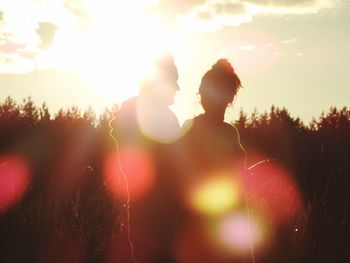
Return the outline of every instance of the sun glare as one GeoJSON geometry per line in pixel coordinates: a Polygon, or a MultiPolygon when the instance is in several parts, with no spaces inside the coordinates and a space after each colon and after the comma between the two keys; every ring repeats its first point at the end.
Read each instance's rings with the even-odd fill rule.
{"type": "Polygon", "coordinates": [[[101,1],[86,1],[86,12],[88,13],[91,23],[87,30],[76,30],[76,32],[61,32],[58,30],[55,44],[52,51],[59,64],[67,63],[67,59],[86,79],[95,92],[100,96],[112,99],[116,102],[120,102],[137,94],[140,80],[147,75],[153,60],[159,52],[165,49],[171,51],[176,58],[180,57],[184,46],[183,39],[181,39],[177,33],[167,31],[163,28],[150,16],[145,12],[145,6],[152,4],[156,1],[142,1],[142,3],[137,5],[131,1],[122,3],[119,1],[111,1],[105,0],[101,1]]]}

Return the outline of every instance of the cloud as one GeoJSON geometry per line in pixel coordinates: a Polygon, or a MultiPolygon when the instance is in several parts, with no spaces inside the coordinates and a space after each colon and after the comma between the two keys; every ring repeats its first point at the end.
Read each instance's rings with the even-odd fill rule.
{"type": "MultiPolygon", "coordinates": [[[[71,49],[70,44],[74,42],[74,38],[81,30],[89,27],[92,22],[91,9],[88,4],[94,3],[97,7],[111,2],[115,8],[110,8],[113,15],[116,9],[119,13],[123,13],[123,5],[132,6],[126,13],[125,19],[133,20],[137,10],[143,8],[163,25],[168,28],[179,28],[185,33],[191,33],[195,31],[208,31],[217,30],[225,26],[236,26],[250,22],[260,15],[286,15],[315,14],[324,9],[335,7],[342,0],[194,0],[190,1],[168,0],[135,0],[125,1],[129,4],[120,4],[124,1],[101,0],[96,5],[94,1],[78,0],[52,0],[48,1],[28,0],[0,0],[0,49],[1,61],[7,65],[10,60],[12,66],[17,60],[23,66],[19,68],[29,68],[27,63],[50,55],[50,49],[58,49],[62,46],[71,49]],[[129,10],[134,10],[135,12],[129,15],[129,10]]],[[[241,45],[254,44],[258,50],[260,44],[249,42],[241,45]]],[[[115,31],[115,26],[124,27],[124,23],[110,27],[115,31]]],[[[289,40],[285,40],[282,44],[289,44],[289,40]]],[[[242,46],[243,50],[249,50],[249,48],[242,46]]],[[[139,26],[135,21],[135,27],[139,26]]],[[[124,21],[126,25],[128,21],[124,21]]]]}
{"type": "Polygon", "coordinates": [[[0,35],[0,74],[5,73],[25,73],[30,71],[34,69],[35,62],[35,58],[37,55],[37,51],[31,46],[24,43],[16,42],[11,34],[2,32],[0,35]]]}
{"type": "Polygon", "coordinates": [[[66,0],[64,3],[64,7],[72,13],[78,20],[81,28],[84,29],[85,29],[91,26],[92,23],[91,18],[85,7],[83,3],[85,2],[81,1],[70,1],[66,0]]]}
{"type": "Polygon", "coordinates": [[[282,44],[286,44],[287,45],[298,42],[298,39],[296,38],[292,38],[290,39],[286,39],[281,41],[282,44]]]}
{"type": "Polygon", "coordinates": [[[252,51],[256,49],[257,47],[254,45],[250,44],[248,45],[240,46],[239,48],[242,50],[248,51],[252,51]]]}
{"type": "Polygon", "coordinates": [[[55,33],[57,29],[57,26],[52,23],[46,22],[42,23],[39,23],[39,26],[36,31],[41,40],[40,48],[44,49],[48,49],[52,44],[54,40],[55,33]]]}
{"type": "Polygon", "coordinates": [[[320,12],[321,10],[334,7],[340,3],[340,0],[283,0],[279,1],[275,0],[245,0],[244,2],[251,7],[256,10],[256,15],[262,14],[279,15],[293,15],[310,14],[314,14],[320,12]]]}
{"type": "Polygon", "coordinates": [[[198,29],[201,31],[206,29],[213,30],[217,29],[224,25],[237,26],[243,23],[247,23],[251,21],[252,17],[247,7],[244,3],[236,2],[209,2],[209,1],[201,6],[193,8],[188,14],[186,19],[184,20],[187,25],[191,24],[191,19],[194,23],[194,29],[198,29]]]}
{"type": "Polygon", "coordinates": [[[163,13],[163,17],[167,16],[167,19],[174,18],[187,29],[198,31],[207,31],[219,29],[224,26],[237,26],[242,24],[251,22],[256,16],[263,15],[289,15],[314,14],[319,12],[324,9],[336,7],[342,0],[224,0],[220,1],[210,0],[185,1],[165,0],[160,0],[156,12],[163,13]]]}
{"type": "Polygon", "coordinates": [[[15,53],[19,50],[24,48],[26,46],[23,44],[21,44],[9,42],[5,42],[0,44],[0,53],[5,54],[10,54],[15,53]]]}
{"type": "Polygon", "coordinates": [[[16,53],[6,54],[1,54],[0,52],[0,72],[1,74],[6,73],[18,74],[27,73],[33,70],[34,70],[35,65],[32,61],[27,59],[16,53]]]}
{"type": "MultiPolygon", "coordinates": [[[[63,0],[38,1],[28,0],[14,0],[0,1],[0,74],[6,72],[12,71],[16,73],[25,72],[33,68],[33,65],[37,64],[40,59],[46,56],[42,53],[48,53],[48,50],[55,45],[56,35],[56,30],[67,31],[72,32],[79,27],[79,19],[68,9],[64,5],[63,0]],[[18,69],[15,68],[18,64],[18,69]]],[[[76,0],[68,2],[75,2],[81,0],[76,0]]]]}
{"type": "Polygon", "coordinates": [[[292,6],[296,6],[309,5],[320,1],[312,0],[245,0],[244,2],[252,3],[267,6],[288,6],[286,7],[292,6]]]}
{"type": "Polygon", "coordinates": [[[238,25],[244,22],[250,22],[251,17],[246,9],[246,5],[241,1],[220,1],[222,2],[206,0],[183,1],[171,0],[160,0],[158,4],[148,9],[151,15],[157,17],[167,25],[174,26],[183,25],[183,27],[191,31],[201,31],[214,30],[222,25],[238,25]]]}

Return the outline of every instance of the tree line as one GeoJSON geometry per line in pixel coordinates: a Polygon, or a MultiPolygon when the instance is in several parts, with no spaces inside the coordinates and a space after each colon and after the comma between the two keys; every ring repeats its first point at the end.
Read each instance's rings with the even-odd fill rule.
{"type": "MultiPolygon", "coordinates": [[[[31,262],[52,260],[51,253],[59,249],[62,253],[61,262],[83,257],[89,262],[112,261],[114,254],[109,250],[116,238],[114,233],[118,225],[119,206],[106,192],[103,175],[103,163],[107,155],[116,148],[109,135],[109,122],[113,115],[112,109],[107,109],[98,117],[90,107],[83,112],[74,106],[51,115],[46,104],[37,107],[30,97],[19,103],[8,97],[0,103],[0,156],[15,154],[24,158],[29,165],[31,180],[28,189],[15,204],[8,208],[0,208],[0,261],[8,262],[31,262]]],[[[305,211],[298,221],[285,232],[287,242],[266,262],[319,262],[342,261],[350,259],[348,248],[350,244],[350,109],[346,107],[340,109],[333,107],[307,124],[291,116],[287,109],[272,106],[270,110],[262,113],[255,111],[249,116],[241,111],[238,119],[232,122],[239,131],[242,144],[248,153],[248,164],[253,153],[278,160],[291,173],[303,196],[305,211]],[[298,227],[298,234],[292,231],[298,227]],[[289,253],[294,255],[288,258],[289,253]]]]}

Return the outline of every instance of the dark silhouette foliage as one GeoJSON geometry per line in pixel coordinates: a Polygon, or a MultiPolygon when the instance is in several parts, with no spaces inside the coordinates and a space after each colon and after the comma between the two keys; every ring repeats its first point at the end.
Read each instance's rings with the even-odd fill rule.
{"type": "MultiPolygon", "coordinates": [[[[117,235],[115,230],[119,223],[119,204],[106,192],[103,176],[103,162],[108,153],[114,149],[114,144],[109,135],[108,123],[113,113],[109,108],[98,118],[91,108],[82,113],[77,107],[60,110],[55,116],[51,115],[46,104],[38,108],[30,98],[26,98],[20,105],[8,96],[0,105],[0,155],[17,154],[24,157],[30,165],[31,179],[28,189],[22,197],[8,209],[0,208],[0,262],[108,262],[114,258],[113,253],[118,253],[118,246],[110,249],[117,235]]],[[[242,110],[239,118],[233,123],[239,130],[242,143],[249,154],[257,152],[269,158],[277,159],[286,167],[299,186],[304,198],[305,212],[281,234],[281,241],[269,258],[257,262],[347,262],[350,258],[349,248],[350,238],[350,109],[346,108],[338,109],[334,107],[309,124],[305,124],[298,118],[291,117],[287,109],[272,106],[270,111],[260,114],[256,111],[249,117],[242,110]]]]}
{"type": "Polygon", "coordinates": [[[346,261],[350,259],[348,248],[350,244],[349,201],[350,188],[350,109],[345,107],[339,110],[335,107],[330,108],[329,112],[320,116],[319,120],[314,120],[308,125],[303,124],[299,118],[292,118],[285,108],[281,109],[272,106],[269,113],[258,114],[255,110],[249,119],[241,110],[239,119],[234,123],[239,130],[242,138],[242,142],[249,154],[256,151],[262,153],[270,158],[276,158],[285,165],[294,177],[298,184],[304,197],[306,210],[305,216],[297,227],[301,232],[298,241],[300,249],[295,252],[300,256],[289,261],[285,258],[277,261],[272,259],[268,262],[319,262],[346,261]]]}

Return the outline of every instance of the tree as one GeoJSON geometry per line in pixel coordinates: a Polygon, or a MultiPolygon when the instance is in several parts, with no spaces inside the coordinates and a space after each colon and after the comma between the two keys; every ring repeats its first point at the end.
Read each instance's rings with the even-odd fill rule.
{"type": "Polygon", "coordinates": [[[0,119],[5,120],[7,120],[18,121],[20,117],[20,110],[16,102],[9,96],[8,96],[3,103],[0,104],[0,119]]]}
{"type": "Polygon", "coordinates": [[[39,111],[37,107],[34,104],[30,96],[23,100],[23,104],[21,106],[21,117],[26,124],[27,125],[31,126],[38,122],[39,118],[39,111]]]}
{"type": "Polygon", "coordinates": [[[39,113],[40,119],[42,121],[48,122],[50,120],[51,116],[49,112],[49,110],[45,102],[41,105],[43,106],[39,109],[39,113]]]}
{"type": "Polygon", "coordinates": [[[244,130],[247,126],[247,116],[245,112],[244,112],[242,108],[239,113],[239,117],[238,120],[236,120],[234,124],[237,128],[239,130],[244,130]]]}
{"type": "Polygon", "coordinates": [[[90,105],[86,111],[84,111],[83,115],[83,119],[88,122],[91,126],[96,126],[96,115],[92,107],[90,105]]]}

